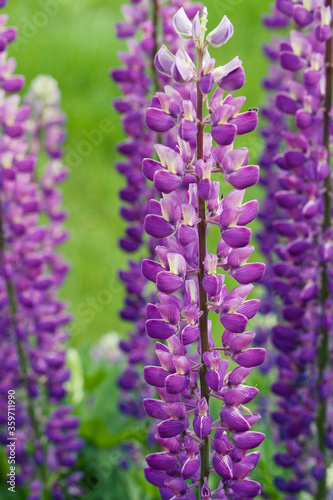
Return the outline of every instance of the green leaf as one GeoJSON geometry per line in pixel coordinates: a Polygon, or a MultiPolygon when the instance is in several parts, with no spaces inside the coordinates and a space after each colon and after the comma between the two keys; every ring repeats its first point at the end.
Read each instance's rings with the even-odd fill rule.
{"type": "Polygon", "coordinates": [[[83,438],[90,441],[100,448],[107,448],[121,444],[123,442],[130,440],[134,440],[141,443],[144,443],[146,439],[146,431],[148,426],[148,422],[143,420],[139,421],[132,425],[128,422],[124,423],[123,427],[114,434],[110,434],[104,421],[99,418],[94,418],[82,422],[80,428],[80,432],[83,438]]]}
{"type": "Polygon", "coordinates": [[[101,369],[101,370],[95,372],[91,375],[85,377],[84,382],[84,389],[89,392],[91,392],[103,382],[107,375],[108,374],[106,370],[101,369]]]}

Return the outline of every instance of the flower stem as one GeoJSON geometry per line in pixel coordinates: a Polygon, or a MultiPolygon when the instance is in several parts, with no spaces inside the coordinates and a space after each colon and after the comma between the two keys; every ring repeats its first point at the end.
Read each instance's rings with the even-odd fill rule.
{"type": "MultiPolygon", "coordinates": [[[[317,418],[316,418],[318,437],[318,446],[323,456],[325,468],[326,469],[325,458],[326,460],[325,432],[327,417],[327,407],[326,400],[320,397],[319,389],[329,362],[329,332],[323,326],[320,331],[320,337],[317,354],[318,360],[318,379],[317,383],[318,405],[317,418]]],[[[326,69],[326,89],[324,117],[323,143],[328,153],[328,162],[330,161],[329,132],[330,113],[332,105],[333,64],[332,41],[331,37],[326,43],[326,53],[325,57],[326,69]]],[[[330,172],[325,181],[324,204],[324,211],[323,234],[332,225],[331,218],[331,176],[330,172]]],[[[322,267],[321,307],[324,315],[325,303],[329,295],[327,265],[323,262],[322,267]]],[[[319,500],[325,500],[327,492],[327,479],[325,473],[323,478],[318,481],[318,486],[316,498],[319,500]]],[[[332,0],[326,0],[326,4],[332,11],[332,0]]]]}
{"type": "MultiPolygon", "coordinates": [[[[207,368],[203,362],[203,354],[209,350],[208,329],[208,318],[207,295],[203,287],[202,282],[204,275],[204,262],[207,251],[207,236],[206,207],[205,200],[199,196],[199,217],[198,230],[199,252],[199,271],[198,275],[200,308],[202,314],[199,319],[201,350],[201,359],[202,365],[200,369],[200,377],[201,397],[206,399],[209,406],[209,388],[205,378],[207,372],[207,368]]],[[[203,141],[204,135],[203,112],[203,96],[197,82],[197,116],[198,122],[197,145],[197,159],[203,159],[203,141]]],[[[203,439],[203,444],[200,449],[201,460],[200,481],[200,490],[206,480],[209,476],[210,452],[209,440],[208,436],[203,439]]],[[[198,77],[200,76],[203,58],[203,51],[198,48],[198,77]]]]}
{"type": "Polygon", "coordinates": [[[152,18],[153,28],[152,37],[154,41],[154,43],[152,51],[152,68],[155,90],[157,93],[160,89],[160,85],[158,77],[156,68],[154,62],[155,57],[157,53],[159,44],[158,43],[158,29],[159,7],[159,1],[157,0],[153,0],[153,7],[152,18]]]}

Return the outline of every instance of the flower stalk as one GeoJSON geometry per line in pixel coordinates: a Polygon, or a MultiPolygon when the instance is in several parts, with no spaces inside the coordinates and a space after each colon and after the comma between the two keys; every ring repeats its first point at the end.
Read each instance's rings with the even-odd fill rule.
{"type": "MultiPolygon", "coordinates": [[[[199,283],[199,299],[201,315],[199,319],[201,350],[201,361],[202,365],[199,370],[200,376],[200,386],[201,398],[205,398],[209,406],[210,389],[206,381],[207,367],[204,363],[204,353],[209,351],[208,322],[207,294],[203,286],[203,280],[205,276],[204,264],[207,252],[207,233],[206,210],[206,203],[204,199],[199,196],[198,201],[199,208],[198,209],[199,220],[198,225],[199,264],[198,285],[199,283]]],[[[203,149],[204,134],[203,111],[203,95],[199,86],[200,74],[202,70],[203,54],[203,49],[198,47],[197,54],[197,121],[198,125],[197,140],[197,160],[201,160],[204,154],[203,149]]],[[[200,448],[201,463],[200,474],[200,483],[201,489],[209,477],[210,457],[209,437],[206,435],[200,448]]]]}

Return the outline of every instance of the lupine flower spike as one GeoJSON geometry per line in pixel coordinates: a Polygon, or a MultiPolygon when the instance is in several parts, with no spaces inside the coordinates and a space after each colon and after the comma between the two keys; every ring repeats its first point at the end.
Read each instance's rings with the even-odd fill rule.
{"type": "MultiPolygon", "coordinates": [[[[24,85],[23,77],[14,75],[15,60],[7,57],[7,45],[16,39],[16,29],[6,27],[7,15],[1,14],[0,21],[1,118],[3,134],[1,138],[0,197],[0,359],[1,373],[0,406],[2,415],[7,415],[8,394],[16,393],[16,425],[14,434],[16,439],[16,487],[27,486],[30,492],[26,498],[30,500],[40,500],[46,494],[54,500],[64,499],[64,491],[77,496],[81,490],[76,486],[81,474],[68,474],[76,461],[76,455],[83,442],[77,438],[78,419],[71,414],[71,407],[62,403],[66,393],[65,383],[70,375],[66,365],[64,342],[69,338],[65,328],[70,319],[64,303],[58,299],[58,289],[65,278],[68,268],[55,249],[67,238],[62,223],[66,215],[61,206],[61,195],[56,186],[66,177],[66,171],[59,160],[64,132],[53,134],[54,118],[49,115],[45,122],[39,123],[33,103],[22,105],[18,93],[24,85]],[[45,149],[52,159],[43,172],[37,172],[37,152],[41,146],[36,147],[30,143],[30,127],[45,134],[45,149]],[[40,213],[47,216],[47,223],[41,224],[40,213]]],[[[7,446],[7,427],[1,419],[1,442],[7,446]]],[[[47,102],[42,101],[39,109],[44,116],[49,110],[47,102]]],[[[57,107],[55,116],[63,116],[57,107]]],[[[32,87],[32,94],[38,88],[32,87]]]]}
{"type": "Polygon", "coordinates": [[[265,113],[269,125],[263,130],[265,149],[261,162],[267,173],[264,178],[267,195],[263,211],[264,230],[261,237],[263,248],[270,261],[268,290],[270,301],[273,294],[280,300],[272,299],[282,307],[274,306],[280,320],[273,329],[271,339],[276,351],[277,380],[271,385],[278,406],[271,415],[277,427],[277,442],[282,440],[285,446],[283,451],[276,453],[275,461],[284,471],[274,480],[278,489],[294,498],[305,492],[319,499],[328,498],[327,469],[332,460],[333,438],[332,363],[333,285],[332,274],[332,244],[330,150],[332,131],[332,92],[333,70],[332,45],[332,1],[277,1],[272,15],[265,18],[265,25],[275,29],[293,24],[288,38],[281,37],[265,48],[266,55],[274,62],[269,77],[264,80],[264,87],[273,93],[265,113]],[[293,475],[285,474],[284,469],[292,469],[293,475]]]}
{"type": "Polygon", "coordinates": [[[156,355],[158,362],[145,367],[144,376],[147,383],[155,388],[161,399],[146,398],[143,403],[146,413],[158,421],[156,436],[164,451],[146,456],[148,466],[145,470],[146,479],[159,488],[163,499],[194,499],[196,489],[203,498],[255,498],[260,492],[260,485],[248,476],[258,463],[260,452],[252,450],[259,446],[265,436],[251,428],[261,417],[245,406],[258,394],[258,389],[245,384],[248,374],[265,361],[265,349],[249,347],[256,333],[247,331],[247,324],[259,309],[259,301],[248,297],[253,288],[252,283],[262,278],[265,264],[247,262],[255,247],[249,245],[252,231],[246,226],[257,216],[258,204],[256,200],[243,203],[245,189],[258,183],[259,166],[248,164],[247,148],[233,148],[235,137],[255,130],[258,119],[256,111],[240,112],[246,98],[230,95],[244,86],[245,76],[239,57],[218,68],[208,52],[208,47],[221,48],[233,34],[233,27],[227,17],[206,37],[207,9],[191,21],[182,8],[173,17],[174,27],[180,38],[193,41],[196,53],[196,64],[182,46],[174,53],[163,46],[156,54],[155,62],[157,69],[173,80],[155,95],[146,114],[146,124],[153,130],[163,134],[172,129],[178,133],[176,146],[172,148],[156,144],[157,161],[146,157],[143,163],[143,172],[161,195],[160,200],[151,199],[144,224],[146,234],[164,241],[156,248],[158,261],[143,259],[142,270],[145,277],[156,284],[158,301],[147,306],[146,333],[152,339],[156,339],[156,355]],[[214,254],[207,250],[207,229],[210,225],[219,227],[220,239],[214,254]],[[221,332],[213,332],[209,315],[212,311],[219,314],[222,327],[221,332]],[[221,198],[219,181],[212,178],[214,173],[234,188],[221,198]],[[213,417],[210,402],[213,397],[222,404],[219,414],[213,417]],[[228,292],[225,282],[226,272],[239,284],[228,292]],[[209,475],[214,473],[220,482],[217,490],[211,492],[209,475]],[[181,93],[173,87],[187,83],[187,91],[181,93]],[[236,368],[229,368],[229,359],[236,363],[236,368]]]}
{"type": "MultiPolygon", "coordinates": [[[[127,222],[126,235],[120,239],[119,244],[122,249],[133,256],[129,262],[128,268],[120,271],[119,276],[126,289],[125,303],[120,312],[121,318],[132,324],[128,337],[120,341],[120,347],[127,357],[128,363],[118,380],[121,391],[119,405],[121,412],[141,418],[145,416],[142,406],[142,399],[151,394],[151,390],[144,381],[142,375],[143,366],[148,363],[154,356],[149,347],[149,340],[145,335],[146,303],[156,300],[147,287],[147,280],[141,273],[141,257],[137,258],[134,253],[145,247],[145,256],[156,259],[155,248],[160,242],[153,237],[145,237],[143,226],[150,199],[158,195],[142,171],[142,159],[152,156],[154,144],[157,140],[158,131],[151,130],[145,122],[145,113],[149,105],[152,95],[170,79],[163,74],[158,72],[154,65],[154,60],[156,53],[157,36],[174,51],[178,49],[178,40],[172,22],[173,17],[178,8],[179,0],[173,0],[164,5],[151,0],[147,9],[147,2],[143,0],[123,7],[127,20],[116,24],[117,36],[127,40],[129,52],[120,52],[119,56],[124,66],[112,70],[111,75],[113,79],[119,86],[124,97],[115,99],[113,105],[122,116],[122,126],[128,138],[117,146],[118,152],[124,156],[124,160],[116,164],[116,169],[126,178],[126,186],[121,190],[119,195],[122,203],[121,216],[127,222]],[[160,16],[163,20],[161,30],[157,22],[160,16]]],[[[181,2],[191,19],[200,11],[200,6],[185,0],[181,2]]],[[[163,144],[174,146],[174,135],[172,131],[163,136],[163,144]]],[[[193,58],[193,51],[189,40],[187,44],[193,58]]],[[[168,54],[168,49],[163,45],[163,50],[168,54]]]]}

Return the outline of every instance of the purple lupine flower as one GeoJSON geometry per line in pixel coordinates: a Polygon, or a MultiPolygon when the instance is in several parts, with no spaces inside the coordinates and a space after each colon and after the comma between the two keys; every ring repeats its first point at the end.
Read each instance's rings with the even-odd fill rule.
{"type": "MultiPolygon", "coordinates": [[[[163,166],[151,159],[147,171],[156,166],[160,171],[152,188],[142,171],[142,159],[152,156],[159,131],[153,131],[145,124],[145,114],[153,94],[169,81],[158,61],[156,53],[156,41],[159,36],[157,22],[159,16],[163,19],[160,34],[162,41],[175,51],[179,48],[179,39],[175,35],[173,17],[181,3],[192,20],[200,9],[199,4],[192,4],[188,1],[173,0],[162,6],[157,2],[151,2],[139,1],[132,5],[125,5],[126,21],[116,24],[118,38],[127,38],[129,51],[118,54],[124,66],[111,71],[112,78],[119,86],[124,97],[114,99],[114,107],[122,116],[122,124],[127,137],[117,148],[119,153],[125,157],[124,161],[117,163],[116,168],[126,178],[126,185],[120,192],[120,198],[123,204],[120,211],[122,217],[127,223],[126,234],[119,242],[121,248],[128,253],[133,254],[145,246],[147,256],[152,260],[156,259],[155,248],[163,236],[161,232],[148,239],[144,235],[143,225],[145,217],[149,210],[149,201],[156,195],[153,190],[168,184],[179,185],[181,181],[179,171],[169,173],[168,166],[173,160],[169,157],[162,160],[163,166]],[[154,58],[156,63],[156,70],[154,66],[154,58]],[[137,30],[140,25],[142,30],[137,30]]],[[[125,305],[120,312],[121,318],[132,323],[128,337],[120,342],[120,347],[127,357],[128,363],[118,381],[121,391],[119,406],[124,413],[140,417],[146,416],[142,408],[142,398],[150,395],[149,389],[142,378],[142,366],[152,361],[154,354],[149,349],[149,342],[145,334],[146,304],[157,299],[147,291],[147,277],[141,273],[141,258],[133,258],[128,263],[128,269],[119,271],[119,276],[126,289],[125,305]]],[[[175,142],[173,130],[164,136],[164,145],[173,147],[175,142]]],[[[168,67],[167,56],[174,57],[164,45],[165,56],[163,60],[168,67]]],[[[193,53],[193,42],[189,40],[188,45],[189,51],[193,53]]],[[[188,126],[184,122],[184,133],[190,133],[188,126]]],[[[163,157],[163,146],[159,145],[159,153],[163,157]]],[[[164,109],[168,104],[167,96],[163,102],[164,109]]],[[[160,127],[165,128],[162,121],[160,127]]]]}
{"type": "Polygon", "coordinates": [[[247,262],[254,248],[249,246],[252,231],[245,226],[254,219],[258,211],[258,202],[252,201],[243,204],[244,190],[258,182],[258,166],[248,166],[247,148],[234,149],[233,143],[236,136],[252,131],[257,125],[257,111],[240,112],[246,98],[224,95],[224,91],[237,91],[245,81],[243,68],[238,58],[216,69],[207,49],[210,40],[218,48],[232,36],[233,27],[226,17],[206,39],[207,9],[191,21],[182,8],[174,17],[174,26],[180,37],[193,40],[197,55],[196,66],[183,48],[173,53],[162,47],[155,57],[157,67],[177,84],[186,83],[187,93],[168,85],[154,96],[146,115],[146,123],[152,130],[165,132],[172,128],[179,133],[175,148],[156,146],[158,160],[144,159],[143,172],[162,196],[159,201],[152,200],[144,223],[145,231],[152,237],[166,239],[156,247],[157,260],[145,259],[142,264],[142,272],[147,279],[155,283],[158,291],[158,301],[147,305],[146,333],[148,337],[156,339],[156,356],[159,361],[144,368],[144,380],[156,389],[161,399],[145,399],[144,406],[146,413],[159,421],[156,436],[164,451],[147,456],[146,480],[160,488],[161,498],[195,498],[194,489],[200,490],[202,498],[213,498],[208,483],[212,466],[221,481],[214,498],[255,498],[260,492],[260,485],[247,476],[258,463],[260,452],[247,452],[260,444],[265,435],[251,429],[261,416],[251,413],[246,406],[258,393],[258,389],[244,384],[252,369],[265,361],[265,349],[249,347],[256,333],[246,331],[247,323],[259,309],[259,301],[247,298],[253,287],[251,283],[262,278],[265,265],[247,262]],[[215,254],[207,251],[206,230],[209,224],[220,228],[220,240],[215,254]],[[225,330],[221,342],[212,334],[209,310],[219,314],[225,330]],[[219,181],[212,181],[212,172],[221,175],[235,188],[221,200],[219,181]],[[220,417],[214,423],[209,403],[210,397],[221,401],[220,417]],[[240,284],[228,292],[221,269],[234,277],[240,284]],[[238,365],[228,371],[229,360],[221,357],[221,351],[238,365]],[[207,101],[208,115],[203,114],[203,99],[207,101]],[[211,97],[207,96],[214,85],[215,90],[211,97]]]}
{"type": "MultiPolygon", "coordinates": [[[[3,132],[1,140],[0,199],[0,291],[2,379],[0,403],[3,413],[7,412],[8,391],[16,391],[16,444],[17,486],[26,483],[30,488],[30,498],[36,500],[44,496],[45,491],[56,488],[58,492],[53,498],[62,498],[66,488],[66,471],[75,465],[77,451],[83,444],[77,437],[78,420],[71,415],[71,407],[59,405],[66,394],[65,383],[71,375],[66,367],[65,342],[68,337],[66,326],[70,319],[66,306],[58,297],[58,288],[65,278],[68,266],[55,251],[67,236],[61,224],[66,214],[61,207],[61,194],[56,185],[64,180],[66,171],[58,159],[55,165],[53,158],[46,166],[38,181],[36,168],[37,158],[30,140],[30,128],[32,124],[37,128],[43,126],[32,120],[36,110],[26,105],[21,105],[20,97],[15,93],[23,87],[24,79],[14,75],[16,60],[7,58],[6,45],[16,38],[16,30],[5,26],[7,15],[0,15],[1,33],[0,64],[1,86],[1,120],[3,132]],[[47,222],[42,225],[40,221],[41,213],[47,222]],[[52,481],[48,475],[48,468],[52,470],[52,481]]],[[[7,430],[2,420],[1,441],[7,445],[7,430]]],[[[58,140],[51,143],[59,150],[61,134],[58,140]]],[[[54,148],[46,148],[52,159],[54,148]]]]}
{"type": "Polygon", "coordinates": [[[267,193],[263,214],[264,228],[261,239],[262,247],[270,262],[266,283],[269,301],[274,295],[280,298],[275,308],[279,321],[272,329],[271,340],[276,350],[275,359],[279,377],[271,386],[278,405],[271,415],[278,431],[277,439],[284,441],[285,449],[275,455],[275,462],[284,469],[292,469],[293,475],[282,473],[275,481],[277,488],[295,498],[304,490],[317,498],[327,498],[327,469],[332,457],[332,445],[329,438],[331,426],[332,394],[326,389],[332,382],[331,362],[332,358],[332,340],[330,334],[332,330],[331,241],[331,190],[330,161],[332,88],[332,3],[321,0],[313,2],[283,0],[275,2],[273,15],[266,24],[273,28],[290,24],[295,27],[288,36],[275,42],[264,51],[275,63],[268,78],[264,80],[264,87],[274,93],[265,112],[269,124],[263,131],[265,146],[262,163],[267,172],[264,183],[267,193]]]}

